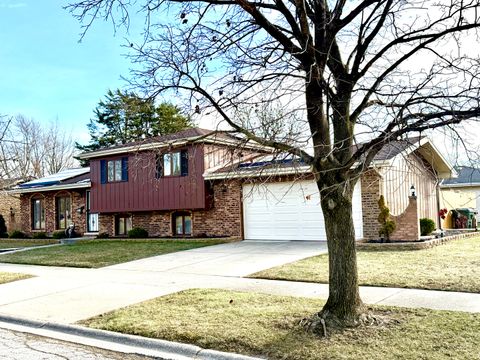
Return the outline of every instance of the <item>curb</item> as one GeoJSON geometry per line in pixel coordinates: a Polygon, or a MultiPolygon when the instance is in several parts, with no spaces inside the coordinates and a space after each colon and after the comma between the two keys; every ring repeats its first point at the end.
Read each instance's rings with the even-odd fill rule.
{"type": "Polygon", "coordinates": [[[123,334],[110,331],[93,329],[75,325],[46,322],[4,315],[0,315],[0,328],[16,331],[30,333],[37,335],[89,346],[95,347],[118,352],[155,357],[165,360],[184,360],[188,359],[211,360],[258,360],[262,359],[233,353],[222,352],[214,350],[206,349],[193,345],[157,339],[152,339],[134,335],[123,334]]]}

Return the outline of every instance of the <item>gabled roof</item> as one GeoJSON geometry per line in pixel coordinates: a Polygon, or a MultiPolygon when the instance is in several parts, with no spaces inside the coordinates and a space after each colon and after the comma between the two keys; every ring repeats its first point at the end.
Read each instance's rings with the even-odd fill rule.
{"type": "Polygon", "coordinates": [[[194,127],[186,129],[176,133],[153,137],[146,138],[138,141],[112,146],[89,152],[82,153],[78,157],[82,159],[98,158],[104,156],[140,151],[145,150],[156,149],[164,147],[179,146],[189,143],[200,142],[227,145],[237,145],[242,144],[243,147],[254,149],[265,149],[267,148],[251,141],[247,141],[241,138],[225,132],[194,127]]]}
{"type": "Polygon", "coordinates": [[[480,169],[472,167],[464,166],[460,166],[456,168],[458,175],[456,178],[446,179],[442,181],[441,187],[457,187],[476,186],[480,186],[480,169]]]}
{"type": "Polygon", "coordinates": [[[24,193],[42,191],[81,188],[87,188],[91,186],[90,181],[90,170],[89,166],[84,168],[76,168],[66,169],[54,174],[18,185],[18,186],[12,190],[17,193],[24,193]]]}
{"type": "MultiPolygon", "coordinates": [[[[419,136],[417,137],[412,137],[404,139],[396,140],[390,142],[384,145],[382,149],[374,156],[374,161],[379,161],[390,160],[402,153],[406,151],[413,146],[416,147],[418,146],[420,142],[428,138],[419,136]]],[[[354,146],[354,151],[360,147],[362,143],[354,146]]]]}
{"type": "MultiPolygon", "coordinates": [[[[380,167],[390,165],[397,156],[407,156],[414,152],[419,153],[425,160],[429,162],[436,171],[440,178],[448,178],[455,175],[455,171],[448,161],[443,156],[430,141],[427,137],[413,137],[405,139],[394,140],[384,146],[376,155],[371,166],[380,167]]],[[[216,179],[237,177],[247,177],[271,175],[278,175],[307,173],[311,171],[310,167],[298,160],[286,157],[274,157],[264,155],[240,164],[236,164],[204,174],[206,179],[216,179]]],[[[354,146],[354,150],[360,146],[361,144],[354,146]]]]}

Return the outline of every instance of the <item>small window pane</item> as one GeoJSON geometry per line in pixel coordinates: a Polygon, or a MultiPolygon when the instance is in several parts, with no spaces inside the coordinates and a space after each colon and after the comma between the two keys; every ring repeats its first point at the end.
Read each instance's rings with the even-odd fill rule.
{"type": "Polygon", "coordinates": [[[183,217],[181,216],[177,216],[175,220],[176,220],[176,234],[178,235],[182,235],[183,233],[183,217]]]}
{"type": "Polygon", "coordinates": [[[176,152],[171,154],[172,158],[172,175],[180,175],[181,173],[181,164],[180,157],[181,159],[180,152],[176,152]]]}
{"type": "Polygon", "coordinates": [[[131,217],[127,217],[125,223],[126,221],[126,233],[132,229],[132,219],[131,217]]]}
{"type": "Polygon", "coordinates": [[[120,160],[116,160],[115,163],[115,181],[122,181],[122,161],[120,160]]]}
{"type": "Polygon", "coordinates": [[[164,157],[164,167],[163,165],[164,176],[170,176],[171,174],[171,154],[165,154],[164,157]]]}
{"type": "Polygon", "coordinates": [[[115,162],[113,161],[108,161],[108,181],[110,182],[114,181],[115,177],[115,162]]]}
{"type": "Polygon", "coordinates": [[[125,227],[125,223],[124,218],[118,218],[118,235],[122,235],[126,234],[125,227]]]}
{"type": "Polygon", "coordinates": [[[43,204],[43,200],[41,199],[34,199],[32,203],[32,228],[35,229],[44,229],[45,221],[45,210],[43,204]]]}
{"type": "Polygon", "coordinates": [[[190,235],[191,233],[191,216],[187,215],[185,216],[184,217],[184,223],[185,227],[184,232],[185,235],[190,235]]]}

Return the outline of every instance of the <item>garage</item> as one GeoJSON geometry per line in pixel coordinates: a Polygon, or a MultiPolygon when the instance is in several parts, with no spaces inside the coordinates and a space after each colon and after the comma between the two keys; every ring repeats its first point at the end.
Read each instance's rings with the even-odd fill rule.
{"type": "MultiPolygon", "coordinates": [[[[316,184],[312,181],[298,181],[296,182],[282,182],[258,184],[243,184],[243,193],[244,238],[248,240],[293,240],[326,241],[325,229],[319,194],[316,184]]],[[[361,195],[360,186],[358,182],[353,193],[353,209],[356,238],[363,238],[361,195]]]]}

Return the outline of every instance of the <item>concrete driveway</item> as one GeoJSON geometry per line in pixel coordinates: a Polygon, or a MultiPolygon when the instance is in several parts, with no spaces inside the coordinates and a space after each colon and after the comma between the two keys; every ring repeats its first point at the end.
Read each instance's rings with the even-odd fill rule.
{"type": "MultiPolygon", "coordinates": [[[[326,244],[309,242],[251,242],[243,241],[178,252],[139,260],[98,269],[86,269],[7,264],[0,263],[0,271],[32,274],[37,277],[0,285],[0,314],[23,317],[44,321],[71,323],[119,308],[160,296],[191,288],[223,288],[245,290],[258,290],[264,281],[257,279],[247,279],[241,277],[268,268],[326,252],[326,244]]],[[[318,285],[313,289],[308,289],[305,294],[313,292],[317,293],[318,285]]],[[[283,292],[282,285],[278,291],[283,292]]],[[[304,290],[299,289],[298,295],[304,290]]]]}
{"type": "Polygon", "coordinates": [[[286,241],[270,241],[266,242],[248,241],[243,241],[200,248],[142,259],[130,262],[114,265],[104,269],[163,272],[203,275],[229,276],[242,277],[269,268],[327,252],[326,242],[286,241]]]}

